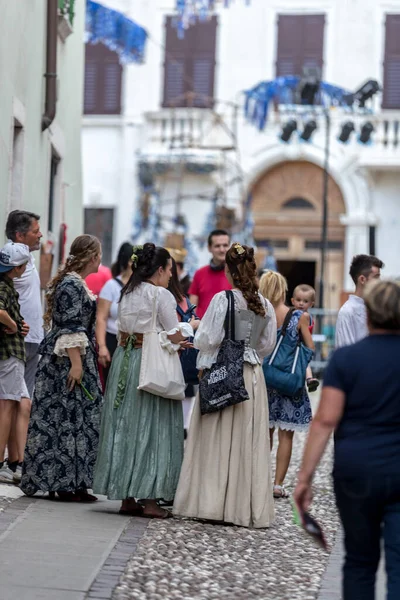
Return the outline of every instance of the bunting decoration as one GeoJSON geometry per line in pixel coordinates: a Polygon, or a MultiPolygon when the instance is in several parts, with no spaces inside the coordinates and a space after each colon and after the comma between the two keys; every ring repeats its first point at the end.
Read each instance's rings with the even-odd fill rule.
{"type": "MultiPolygon", "coordinates": [[[[177,18],[176,25],[178,32],[180,38],[184,37],[184,31],[194,24],[198,21],[203,21],[209,18],[214,13],[216,4],[218,0],[176,0],[176,10],[178,15],[177,18]]],[[[223,0],[223,4],[225,8],[229,7],[233,0],[223,0]]],[[[245,4],[249,5],[251,0],[244,0],[245,4]]]]}
{"type": "Polygon", "coordinates": [[[143,63],[147,36],[146,30],[119,12],[111,9],[91,0],[87,0],[86,7],[86,41],[91,44],[102,43],[111,50],[117,52],[121,64],[134,63],[143,63]]]}
{"type": "MultiPolygon", "coordinates": [[[[244,109],[246,119],[255,125],[260,131],[265,128],[268,118],[270,103],[283,104],[288,108],[295,105],[296,94],[301,78],[297,76],[286,76],[284,77],[279,77],[271,81],[262,82],[249,90],[244,91],[245,99],[245,105],[244,109]]],[[[320,86],[315,103],[324,107],[339,106],[347,108],[351,112],[351,108],[348,103],[348,99],[351,94],[348,90],[338,87],[321,80],[320,86]]]]}

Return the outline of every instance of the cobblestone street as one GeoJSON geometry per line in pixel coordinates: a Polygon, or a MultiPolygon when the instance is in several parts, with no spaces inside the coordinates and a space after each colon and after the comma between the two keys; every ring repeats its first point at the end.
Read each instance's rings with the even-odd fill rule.
{"type": "MultiPolygon", "coordinates": [[[[118,503],[101,500],[94,506],[66,505],[45,500],[22,497],[18,488],[0,485],[0,537],[2,541],[0,553],[0,575],[2,582],[2,600],[21,599],[81,600],[85,598],[109,600],[153,600],[170,599],[264,598],[282,600],[339,600],[341,551],[340,542],[335,546],[339,524],[335,508],[331,484],[331,447],[318,471],[315,481],[315,498],[312,512],[323,527],[330,547],[334,549],[326,576],[329,555],[316,547],[314,543],[293,521],[290,501],[276,500],[276,524],[268,530],[250,530],[243,528],[208,524],[182,519],[162,521],[117,516],[118,503]],[[18,555],[19,567],[17,577],[12,567],[12,562],[18,555]]],[[[294,453],[287,481],[290,492],[293,487],[306,434],[295,436],[294,453]]]]}

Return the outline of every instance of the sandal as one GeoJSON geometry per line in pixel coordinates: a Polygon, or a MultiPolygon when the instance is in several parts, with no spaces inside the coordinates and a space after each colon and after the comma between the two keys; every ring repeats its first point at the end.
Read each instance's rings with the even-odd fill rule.
{"type": "Polygon", "coordinates": [[[309,393],[310,392],[312,392],[316,391],[320,384],[320,382],[315,378],[308,378],[306,381],[309,393]]]}
{"type": "Polygon", "coordinates": [[[138,507],[126,508],[120,508],[119,513],[120,515],[129,516],[143,516],[143,513],[144,507],[139,505],[138,507]]]}
{"type": "Polygon", "coordinates": [[[64,491],[58,490],[57,492],[58,498],[60,501],[67,502],[80,502],[81,500],[81,496],[74,492],[64,491]]]}
{"type": "Polygon", "coordinates": [[[90,503],[95,502],[99,499],[97,497],[91,494],[90,494],[85,490],[83,491],[78,491],[77,494],[79,498],[79,500],[77,501],[84,503],[90,503]]]}
{"type": "Polygon", "coordinates": [[[153,519],[168,519],[173,517],[173,513],[165,509],[161,509],[163,511],[157,514],[151,513],[146,513],[143,511],[142,515],[144,518],[153,519]]]}
{"type": "Polygon", "coordinates": [[[289,497],[289,493],[286,490],[283,485],[274,485],[273,490],[273,497],[276,499],[287,498],[289,497]]]}

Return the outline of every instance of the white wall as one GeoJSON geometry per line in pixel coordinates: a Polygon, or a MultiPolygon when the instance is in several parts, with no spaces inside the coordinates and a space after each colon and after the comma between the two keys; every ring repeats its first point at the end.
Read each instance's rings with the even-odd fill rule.
{"type": "Polygon", "coordinates": [[[374,185],[372,191],[372,196],[373,208],[378,220],[376,247],[376,253],[384,262],[386,266],[383,272],[385,277],[400,277],[400,238],[399,234],[400,228],[400,172],[381,172],[374,174],[374,185]]]}
{"type": "Polygon", "coordinates": [[[0,44],[0,195],[2,209],[0,213],[0,231],[4,230],[7,212],[14,208],[23,208],[41,214],[42,230],[46,237],[48,222],[48,205],[51,149],[52,145],[61,159],[57,183],[53,232],[58,240],[60,222],[68,223],[68,242],[82,231],[82,199],[80,126],[82,106],[83,76],[83,54],[84,4],[77,1],[73,33],[64,43],[58,38],[58,98],[56,119],[49,130],[41,133],[41,122],[44,109],[45,89],[44,80],[46,53],[46,0],[38,0],[26,3],[1,1],[0,44]],[[23,127],[23,161],[21,167],[21,192],[19,200],[10,197],[12,174],[13,122],[16,116],[23,127]]]}

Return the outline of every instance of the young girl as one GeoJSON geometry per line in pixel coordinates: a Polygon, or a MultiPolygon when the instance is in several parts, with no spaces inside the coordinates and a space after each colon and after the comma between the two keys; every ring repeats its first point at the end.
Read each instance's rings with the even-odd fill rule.
{"type": "MultiPolygon", "coordinates": [[[[307,430],[312,418],[310,401],[305,386],[297,396],[287,396],[275,389],[269,387],[267,383],[270,418],[270,436],[272,448],[274,429],[278,428],[278,441],[277,460],[274,487],[274,498],[287,498],[288,494],[283,485],[290,462],[291,457],[294,432],[307,430]]],[[[287,289],[287,281],[280,273],[269,271],[262,276],[260,283],[260,291],[264,297],[268,299],[274,307],[277,321],[278,335],[289,309],[285,304],[287,289]]],[[[287,334],[297,340],[301,332],[305,345],[314,350],[312,338],[309,330],[310,318],[309,314],[300,310],[295,310],[292,315],[287,330],[287,334]]]]}

